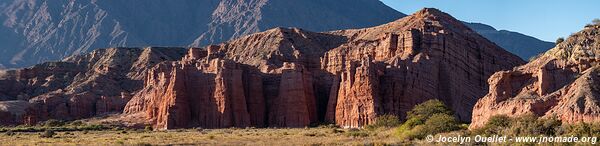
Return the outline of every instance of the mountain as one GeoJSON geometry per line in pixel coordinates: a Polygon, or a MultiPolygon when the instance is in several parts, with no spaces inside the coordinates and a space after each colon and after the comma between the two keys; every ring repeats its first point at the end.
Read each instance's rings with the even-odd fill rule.
{"type": "Polygon", "coordinates": [[[512,53],[517,55],[522,58],[526,60],[544,52],[554,47],[555,44],[551,42],[546,42],[533,37],[522,34],[521,33],[504,30],[497,30],[491,26],[485,24],[477,23],[471,23],[465,22],[465,24],[474,30],[478,33],[512,53]]]}
{"type": "Polygon", "coordinates": [[[478,101],[473,111],[473,120],[470,126],[472,128],[478,128],[483,126],[491,116],[498,115],[505,115],[513,117],[530,114],[542,118],[551,118],[556,117],[564,123],[570,123],[587,122],[591,123],[600,121],[600,89],[598,85],[600,85],[600,25],[591,25],[584,28],[582,31],[575,33],[552,49],[546,52],[538,58],[525,65],[517,67],[512,70],[498,72],[491,76],[489,80],[490,88],[489,93],[484,97],[478,101]]]}
{"type": "Polygon", "coordinates": [[[122,110],[123,114],[117,119],[119,123],[135,125],[151,125],[156,129],[165,129],[195,127],[212,128],[237,127],[304,127],[314,123],[331,122],[343,127],[361,127],[373,123],[377,116],[389,114],[405,117],[407,111],[417,104],[430,99],[438,99],[447,104],[461,121],[470,121],[472,108],[478,99],[487,93],[488,85],[486,81],[494,72],[510,69],[525,62],[481,36],[453,17],[436,9],[427,8],[398,20],[375,27],[324,32],[319,33],[297,28],[276,28],[201,48],[190,48],[183,53],[178,49],[153,48],[137,49],[114,48],[95,51],[87,55],[73,57],[60,62],[46,63],[29,68],[8,71],[0,76],[0,92],[6,101],[0,103],[0,112],[8,121],[0,121],[4,124],[24,123],[31,124],[49,119],[59,119],[70,120],[76,118],[91,117],[122,110]]]}
{"type": "Polygon", "coordinates": [[[129,48],[116,48],[95,50],[85,55],[70,57],[58,62],[46,62],[26,69],[0,71],[0,108],[0,115],[5,115],[0,120],[1,124],[11,124],[32,123],[49,119],[73,120],[112,113],[120,113],[131,97],[131,94],[141,88],[148,69],[160,62],[178,60],[186,53],[186,49],[180,48],[170,48],[150,47],[145,49],[129,48]]]}
{"type": "Polygon", "coordinates": [[[0,35],[0,67],[7,68],[16,68],[28,66],[47,61],[56,60],[75,54],[83,54],[98,48],[133,46],[198,46],[221,42],[234,38],[280,26],[291,27],[300,27],[314,31],[323,31],[352,28],[370,27],[392,21],[404,15],[375,0],[359,0],[343,1],[344,5],[339,5],[341,1],[297,0],[282,1],[274,0],[177,0],[173,1],[115,0],[4,0],[0,2],[0,35]]]}

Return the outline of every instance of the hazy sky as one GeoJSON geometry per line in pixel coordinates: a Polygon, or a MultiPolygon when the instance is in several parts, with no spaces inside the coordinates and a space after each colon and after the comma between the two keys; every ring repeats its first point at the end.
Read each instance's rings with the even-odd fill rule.
{"type": "Polygon", "coordinates": [[[510,30],[526,34],[547,41],[553,42],[559,37],[567,37],[571,34],[580,30],[595,18],[600,18],[600,0],[381,0],[382,2],[403,13],[409,15],[425,7],[430,7],[439,9],[454,16],[457,19],[469,22],[478,22],[490,25],[498,29],[510,30]]]}

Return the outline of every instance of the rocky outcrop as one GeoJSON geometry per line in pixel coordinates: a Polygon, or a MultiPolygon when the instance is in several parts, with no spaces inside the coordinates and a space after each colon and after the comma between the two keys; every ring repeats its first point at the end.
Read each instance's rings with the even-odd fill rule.
{"type": "Polygon", "coordinates": [[[323,58],[323,68],[332,74],[340,76],[340,86],[334,86],[329,101],[337,101],[335,108],[329,107],[326,119],[347,127],[359,127],[372,123],[375,117],[384,114],[391,114],[405,117],[406,113],[415,105],[430,99],[439,99],[444,102],[455,111],[458,118],[463,121],[470,121],[471,110],[478,98],[483,96],[487,87],[485,80],[496,71],[510,68],[523,62],[517,57],[505,51],[478,35],[458,21],[446,14],[434,9],[424,9],[412,15],[388,24],[368,29],[351,30],[331,32],[333,34],[341,34],[350,37],[350,42],[328,52],[323,58]]]}
{"type": "Polygon", "coordinates": [[[20,105],[27,108],[3,108],[2,110],[12,122],[3,122],[0,124],[32,124],[49,119],[68,120],[86,118],[109,113],[121,112],[133,93],[141,88],[143,84],[143,78],[146,74],[147,69],[157,63],[168,60],[179,60],[185,53],[185,49],[179,48],[147,48],[143,49],[133,48],[113,48],[109,49],[98,50],[86,55],[70,57],[60,62],[50,62],[23,69],[6,71],[0,77],[0,95],[4,96],[3,101],[0,106],[12,107],[10,103],[28,103],[20,105]]]}
{"type": "Polygon", "coordinates": [[[559,44],[554,48],[547,52],[537,59],[527,64],[508,71],[497,72],[489,79],[490,89],[488,94],[478,101],[473,111],[473,121],[469,128],[478,128],[484,125],[491,116],[497,115],[520,116],[527,114],[531,114],[544,118],[555,117],[566,123],[589,122],[598,122],[600,114],[600,107],[598,103],[598,65],[600,58],[597,54],[600,52],[599,27],[592,26],[570,36],[565,42],[559,44]]]}
{"type": "Polygon", "coordinates": [[[197,50],[191,49],[185,60],[157,65],[149,75],[145,88],[135,96],[126,108],[126,114],[146,113],[148,120],[154,120],[156,128],[161,129],[196,126],[212,128],[255,126],[284,127],[303,127],[315,122],[332,122],[345,127],[360,127],[373,123],[376,117],[385,114],[392,114],[404,117],[406,112],[415,105],[429,99],[440,99],[450,106],[461,120],[469,121],[471,117],[471,109],[479,97],[485,95],[487,88],[485,81],[492,73],[521,64],[523,61],[481,37],[452,17],[435,9],[425,9],[410,16],[391,23],[371,28],[320,33],[314,33],[298,29],[290,29],[278,28],[251,35],[217,45],[207,46],[202,54],[197,50]],[[219,74],[227,72],[226,68],[236,68],[234,76],[222,76],[242,81],[233,83],[238,89],[212,83],[221,79],[219,74]],[[216,59],[231,63],[233,67],[213,65],[216,59]],[[197,115],[221,115],[225,117],[210,117],[209,121],[198,119],[197,115]],[[189,105],[197,105],[208,108],[201,110],[193,110],[189,105]],[[203,74],[204,79],[196,79],[189,77],[195,74],[203,74]],[[242,105],[235,109],[227,105],[242,105]],[[194,100],[207,98],[215,100],[194,100]],[[208,95],[195,94],[197,91],[208,95]],[[220,70],[211,68],[225,68],[220,70]]]}
{"type": "MultiPolygon", "coordinates": [[[[87,56],[100,59],[73,58],[52,69],[79,69],[73,73],[64,73],[87,82],[73,82],[75,88],[41,90],[37,96],[26,96],[33,108],[25,119],[32,121],[43,120],[49,117],[64,119],[68,117],[80,118],[98,115],[98,111],[110,111],[119,106],[112,105],[121,101],[129,101],[124,108],[123,124],[142,120],[158,129],[198,127],[209,128],[242,127],[302,127],[319,122],[332,122],[344,127],[361,127],[373,123],[377,116],[391,114],[405,117],[407,111],[417,104],[430,99],[439,99],[448,105],[461,121],[470,121],[472,108],[479,97],[485,96],[488,87],[485,80],[496,71],[506,70],[523,63],[518,57],[507,52],[479,35],[451,16],[436,9],[424,9],[414,14],[387,24],[369,28],[317,33],[295,28],[276,28],[219,44],[211,45],[200,48],[191,48],[186,51],[172,51],[146,49],[140,54],[131,53],[125,57],[108,57],[123,53],[107,50],[107,54],[93,53],[87,56]],[[78,68],[76,64],[94,64],[89,68],[78,68]],[[80,71],[88,74],[77,75],[80,71]],[[91,62],[105,62],[100,64],[91,62]]],[[[22,72],[23,76],[61,77],[53,72],[22,72]]],[[[19,98],[10,90],[0,89],[6,97],[19,98]]],[[[6,89],[30,88],[28,84],[16,84],[6,89]]],[[[23,81],[11,79],[0,81],[8,83],[23,81]]],[[[38,79],[27,83],[44,84],[38,79]]],[[[69,78],[58,78],[66,81],[71,84],[69,78]]]]}

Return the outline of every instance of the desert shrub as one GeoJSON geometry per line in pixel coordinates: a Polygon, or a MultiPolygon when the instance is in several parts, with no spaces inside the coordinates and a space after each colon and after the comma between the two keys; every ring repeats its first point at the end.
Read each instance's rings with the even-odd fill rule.
{"type": "Polygon", "coordinates": [[[57,127],[64,126],[65,124],[65,122],[53,119],[51,119],[46,121],[42,124],[46,127],[57,127]]]}
{"type": "Polygon", "coordinates": [[[555,44],[557,45],[565,41],[566,40],[562,37],[560,37],[556,40],[555,44]]]}
{"type": "Polygon", "coordinates": [[[97,131],[109,129],[110,128],[103,125],[85,125],[87,126],[80,127],[79,130],[84,130],[97,131]]]}
{"type": "Polygon", "coordinates": [[[366,132],[367,131],[356,130],[350,130],[344,134],[349,137],[366,137],[370,135],[366,132]]]}
{"type": "Polygon", "coordinates": [[[600,25],[600,19],[596,18],[597,19],[593,19],[592,22],[593,25],[600,25]]]}
{"type": "Polygon", "coordinates": [[[411,111],[407,112],[407,115],[406,119],[413,119],[424,121],[429,117],[430,117],[435,114],[443,114],[452,115],[452,111],[448,108],[446,106],[444,103],[436,99],[432,100],[429,100],[420,104],[416,105],[411,111]]]}
{"type": "Polygon", "coordinates": [[[490,117],[487,123],[482,128],[474,130],[474,133],[478,134],[489,135],[494,135],[501,134],[503,130],[504,130],[511,125],[511,118],[505,115],[496,115],[491,117],[490,117]]]}
{"type": "Polygon", "coordinates": [[[327,122],[312,122],[314,123],[310,123],[308,127],[312,127],[325,128],[338,128],[340,127],[335,124],[336,123],[327,122]]]}
{"type": "Polygon", "coordinates": [[[566,124],[562,125],[559,135],[569,136],[573,135],[574,136],[580,136],[578,137],[585,136],[596,136],[594,137],[600,136],[600,123],[596,123],[592,124],[588,123],[578,123],[576,124],[566,124]]]}
{"type": "Polygon", "coordinates": [[[459,122],[456,120],[454,116],[449,115],[445,114],[434,114],[434,115],[427,119],[423,126],[425,126],[425,132],[432,134],[438,134],[436,133],[447,132],[457,130],[459,129],[459,122]]]}
{"type": "Polygon", "coordinates": [[[562,121],[556,117],[553,117],[545,119],[540,119],[537,121],[539,128],[538,126],[538,131],[540,134],[547,135],[555,135],[559,134],[562,125],[562,121]]]}
{"type": "Polygon", "coordinates": [[[401,124],[401,123],[398,117],[394,115],[383,115],[381,116],[377,116],[379,117],[375,118],[375,123],[372,124],[367,126],[367,129],[386,128],[388,128],[395,127],[401,124]]]}
{"type": "Polygon", "coordinates": [[[412,110],[407,113],[407,120],[400,126],[396,128],[396,134],[402,139],[421,139],[428,135],[433,135],[439,133],[452,131],[461,129],[460,123],[456,119],[453,115],[452,111],[444,105],[441,101],[437,100],[430,100],[423,103],[416,105],[412,110]]]}
{"type": "Polygon", "coordinates": [[[144,130],[147,131],[153,131],[153,130],[152,126],[145,126],[144,130]]]}
{"type": "Polygon", "coordinates": [[[528,59],[529,61],[530,62],[535,60],[539,58],[544,55],[544,53],[540,53],[540,54],[535,55],[531,57],[528,59]]]}
{"type": "Polygon", "coordinates": [[[51,130],[48,130],[44,132],[42,133],[41,133],[40,137],[43,138],[51,138],[57,134],[55,132],[51,130]]]}
{"type": "Polygon", "coordinates": [[[537,117],[533,115],[523,115],[525,116],[515,117],[517,118],[512,118],[509,123],[510,123],[509,127],[505,130],[508,130],[503,133],[507,135],[532,136],[540,134],[539,125],[537,121],[537,117]]]}
{"type": "Polygon", "coordinates": [[[338,128],[333,128],[332,130],[331,128],[331,133],[335,133],[334,134],[338,133],[342,133],[345,131],[341,130],[337,129],[338,128]]]}
{"type": "Polygon", "coordinates": [[[74,121],[70,123],[70,125],[75,126],[81,126],[85,124],[81,121],[74,121]]]}
{"type": "Polygon", "coordinates": [[[569,129],[564,129],[562,123],[559,119],[555,117],[545,118],[539,118],[534,115],[530,114],[512,118],[504,115],[500,115],[492,116],[488,121],[483,128],[473,130],[473,134],[490,135],[497,135],[520,136],[533,136],[546,135],[551,136],[560,135],[560,133],[565,133],[569,129]]]}
{"type": "Polygon", "coordinates": [[[12,136],[15,135],[15,132],[11,131],[13,130],[9,130],[4,133],[8,136],[12,136]]]}

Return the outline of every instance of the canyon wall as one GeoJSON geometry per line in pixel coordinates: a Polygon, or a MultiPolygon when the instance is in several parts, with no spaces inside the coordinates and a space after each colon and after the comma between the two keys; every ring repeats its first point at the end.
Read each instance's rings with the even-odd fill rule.
{"type": "Polygon", "coordinates": [[[194,56],[194,49],[190,49],[186,58],[179,61],[164,63],[154,68],[147,79],[145,88],[134,97],[125,110],[125,114],[145,113],[158,129],[165,129],[183,127],[200,127],[215,128],[255,126],[260,127],[302,127],[319,122],[331,122],[344,127],[360,127],[373,123],[376,117],[386,114],[402,116],[415,105],[430,99],[440,99],[455,111],[458,118],[463,121],[470,121],[472,108],[478,99],[486,94],[488,87],[485,80],[496,71],[505,70],[524,62],[517,57],[503,50],[466,27],[459,21],[444,13],[434,9],[425,9],[410,16],[388,24],[371,28],[320,33],[315,33],[297,29],[278,28],[255,34],[218,45],[208,46],[202,50],[204,55],[194,56]],[[222,80],[239,80],[240,82],[225,83],[237,88],[212,83],[222,80]],[[231,63],[233,67],[214,65],[215,59],[231,63]],[[226,115],[223,117],[211,117],[209,121],[201,119],[203,114],[216,115],[226,115]],[[193,74],[205,74],[206,79],[197,79],[193,74]],[[238,68],[232,73],[228,73],[227,68],[238,68]],[[194,110],[195,107],[208,107],[201,110],[194,110]],[[197,91],[209,95],[199,95],[197,91]],[[214,100],[196,100],[207,98],[214,100]],[[235,107],[229,105],[240,105],[235,107]]]}
{"type": "Polygon", "coordinates": [[[600,52],[600,26],[594,25],[587,27],[583,30],[572,35],[554,48],[527,64],[508,71],[504,71],[498,72],[491,76],[488,81],[490,85],[489,93],[484,97],[478,101],[473,111],[473,120],[470,126],[471,129],[483,127],[490,117],[497,115],[506,115],[512,117],[531,115],[543,118],[556,118],[560,120],[564,123],[572,123],[586,122],[591,123],[600,121],[600,105],[598,101],[599,94],[598,80],[600,76],[599,72],[600,52]]]}
{"type": "Polygon", "coordinates": [[[430,99],[439,99],[449,106],[460,120],[466,122],[471,120],[471,111],[478,99],[487,93],[488,85],[485,81],[496,71],[507,70],[524,63],[521,59],[490,42],[451,16],[436,9],[423,9],[410,16],[376,27],[317,33],[295,28],[276,28],[242,37],[223,43],[197,48],[179,49],[172,51],[149,48],[132,50],[139,53],[125,53],[120,49],[107,49],[102,52],[57,62],[63,66],[45,66],[44,72],[26,72],[40,67],[9,72],[23,72],[20,76],[10,75],[10,79],[0,80],[2,98],[26,101],[30,104],[25,112],[7,110],[11,113],[25,113],[19,115],[20,119],[34,119],[24,123],[31,123],[50,118],[69,120],[90,117],[122,109],[121,123],[138,122],[151,125],[156,129],[165,129],[199,127],[206,128],[249,127],[304,127],[312,124],[328,122],[344,127],[362,127],[373,123],[376,117],[387,114],[403,117],[415,105],[430,99]],[[41,94],[26,94],[3,89],[17,89],[24,88],[43,89],[43,81],[64,79],[69,85],[61,84],[49,91],[31,92],[41,94]],[[70,82],[73,75],[75,79],[81,78],[83,82],[70,82]],[[7,83],[36,83],[41,85],[19,84],[11,85],[7,83]],[[100,64],[89,58],[103,58],[100,64]],[[80,64],[91,67],[85,68],[76,67],[80,64]],[[58,70],[68,70],[63,74],[58,70]]]}

